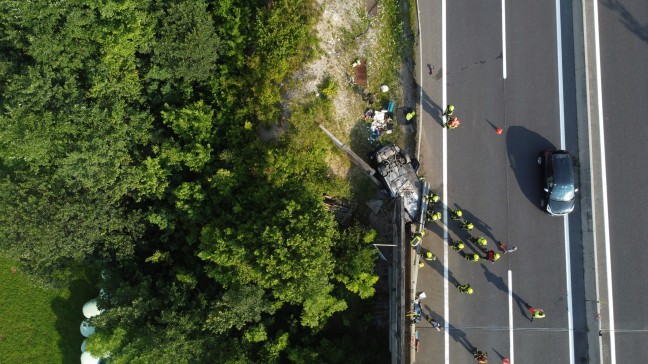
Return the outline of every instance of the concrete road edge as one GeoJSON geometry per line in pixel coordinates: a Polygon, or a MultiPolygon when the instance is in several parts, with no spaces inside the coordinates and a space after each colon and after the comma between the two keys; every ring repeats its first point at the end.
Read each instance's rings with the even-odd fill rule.
{"type": "Polygon", "coordinates": [[[600,149],[601,133],[598,114],[602,111],[598,102],[598,86],[596,45],[595,36],[595,23],[594,0],[575,0],[573,4],[573,11],[576,91],[580,173],[581,179],[581,208],[586,310],[588,349],[588,362],[601,363],[608,363],[612,360],[609,355],[609,343],[599,334],[606,330],[605,318],[609,317],[606,306],[602,297],[607,297],[607,286],[606,264],[608,258],[605,254],[605,227],[603,211],[603,197],[604,191],[601,160],[605,157],[600,149]]]}

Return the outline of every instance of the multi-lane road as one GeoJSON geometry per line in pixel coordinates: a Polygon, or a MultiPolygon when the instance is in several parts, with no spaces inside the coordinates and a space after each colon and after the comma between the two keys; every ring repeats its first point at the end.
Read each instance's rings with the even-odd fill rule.
{"type": "Polygon", "coordinates": [[[643,239],[643,227],[648,221],[648,143],[648,57],[648,2],[642,0],[570,1],[503,1],[444,0],[436,2],[419,1],[418,78],[421,94],[419,155],[424,175],[443,200],[444,222],[430,227],[423,245],[440,258],[418,272],[417,291],[425,291],[424,311],[445,325],[443,333],[420,325],[421,350],[414,355],[417,363],[470,363],[475,347],[488,352],[492,363],[506,358],[521,363],[648,362],[648,306],[643,302],[648,296],[648,255],[643,239]],[[551,217],[540,211],[540,171],[535,159],[540,151],[550,148],[568,149],[575,158],[581,190],[575,210],[567,217],[551,217]],[[470,263],[448,247],[447,242],[458,238],[466,242],[465,252],[470,253],[478,249],[466,241],[467,234],[447,215],[447,209],[462,208],[465,218],[475,224],[474,234],[488,238],[488,247],[497,251],[495,242],[509,242],[520,248],[495,262],[470,263]],[[441,128],[441,113],[446,104],[454,104],[462,126],[454,131],[441,128]],[[526,304],[545,309],[547,317],[530,322],[526,304]],[[475,294],[460,294],[453,284],[470,282],[475,294]],[[429,76],[426,65],[435,65],[435,73],[429,76]],[[495,128],[504,128],[502,136],[495,133],[495,128]]]}

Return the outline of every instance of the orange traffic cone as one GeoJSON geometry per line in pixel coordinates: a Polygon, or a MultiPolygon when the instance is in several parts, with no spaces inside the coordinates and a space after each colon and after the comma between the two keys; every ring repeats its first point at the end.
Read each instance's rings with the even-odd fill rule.
{"type": "Polygon", "coordinates": [[[496,134],[501,135],[503,133],[503,129],[501,128],[496,128],[496,134]]]}

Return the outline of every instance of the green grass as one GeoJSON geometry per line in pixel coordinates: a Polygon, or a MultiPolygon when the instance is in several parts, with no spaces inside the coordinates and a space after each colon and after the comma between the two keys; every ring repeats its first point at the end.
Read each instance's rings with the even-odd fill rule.
{"type": "Polygon", "coordinates": [[[76,279],[64,290],[34,287],[27,276],[18,268],[14,274],[11,267],[19,267],[15,261],[0,255],[0,363],[79,363],[80,348],[83,338],[78,330],[83,319],[82,308],[83,304],[97,295],[97,291],[88,279],[76,279]]]}

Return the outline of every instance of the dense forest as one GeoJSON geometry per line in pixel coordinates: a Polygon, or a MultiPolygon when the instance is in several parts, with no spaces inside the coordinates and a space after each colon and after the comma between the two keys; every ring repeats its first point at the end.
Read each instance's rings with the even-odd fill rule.
{"type": "Polygon", "coordinates": [[[342,230],[322,205],[322,194],[349,196],[348,184],[332,176],[325,161],[332,146],[314,131],[318,116],[330,107],[325,91],[287,121],[279,139],[259,139],[259,130],[278,123],[282,117],[282,87],[292,71],[317,53],[317,40],[311,29],[321,9],[311,0],[37,0],[2,0],[0,4],[0,248],[20,262],[40,284],[59,286],[88,268],[102,273],[97,280],[103,314],[92,319],[98,331],[88,339],[88,350],[97,355],[109,355],[113,363],[177,363],[370,362],[373,354],[359,350],[358,342],[371,343],[365,299],[373,296],[375,251],[370,244],[375,234],[358,225],[342,230]]]}

